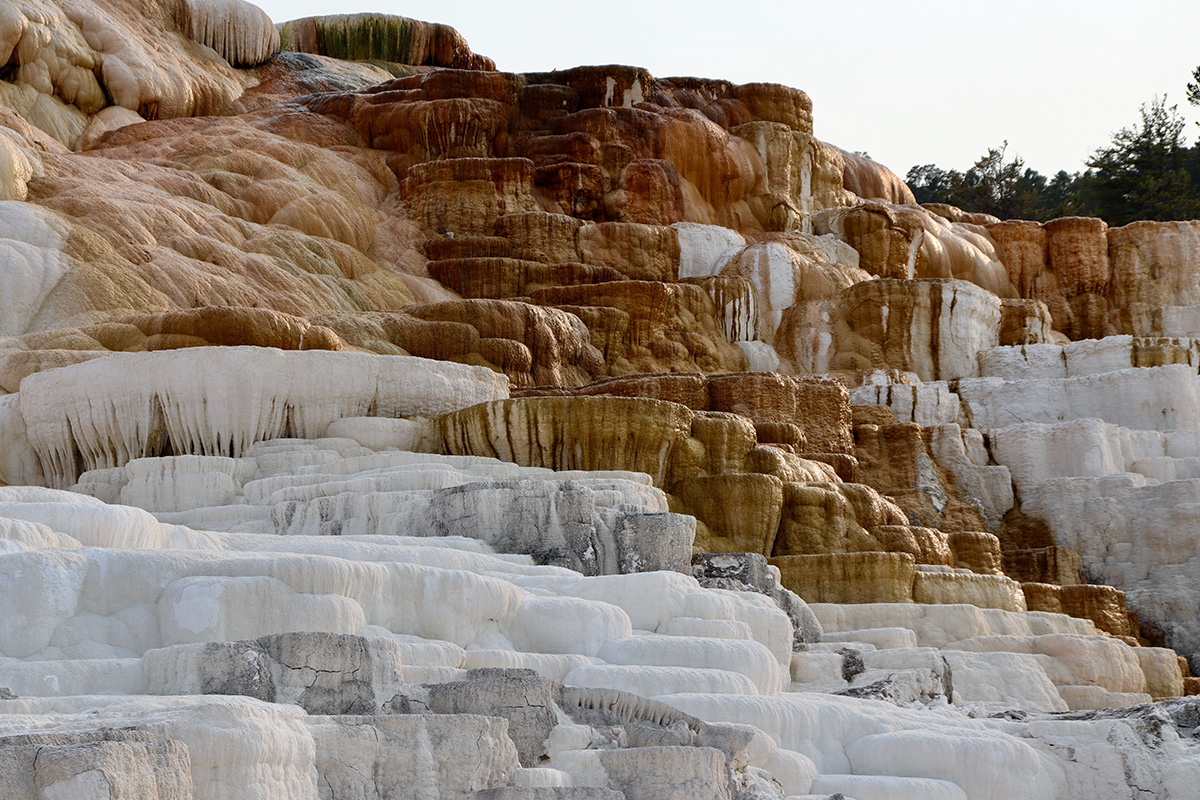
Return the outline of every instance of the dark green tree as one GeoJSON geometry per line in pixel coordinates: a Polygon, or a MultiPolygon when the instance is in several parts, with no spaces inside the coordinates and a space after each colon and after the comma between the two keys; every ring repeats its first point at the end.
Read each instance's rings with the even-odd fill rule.
{"type": "MultiPolygon", "coordinates": [[[[1021,218],[1041,220],[1076,215],[1101,217],[1114,227],[1138,220],[1176,220],[1200,218],[1200,145],[1188,148],[1184,134],[1186,123],[1174,105],[1168,105],[1165,97],[1157,97],[1140,108],[1140,121],[1113,134],[1110,144],[1094,151],[1087,162],[1089,169],[1081,173],[1058,172],[1050,179],[1024,166],[1021,157],[1007,158],[1007,142],[990,150],[967,171],[944,170],[932,164],[912,168],[906,177],[918,202],[948,203],[968,211],[985,212],[1004,219],[1021,218]]],[[[1197,82],[1188,84],[1188,100],[1200,106],[1200,67],[1192,74],[1197,82]]]]}
{"type": "Polygon", "coordinates": [[[1026,168],[1022,159],[1018,155],[1007,161],[1008,142],[1004,142],[999,148],[991,148],[965,172],[943,170],[932,164],[916,166],[909,170],[906,179],[918,202],[948,203],[969,211],[992,214],[1003,219],[1020,218],[1034,218],[1039,199],[1047,184],[1046,178],[1034,170],[1026,168]]]}
{"type": "Polygon", "coordinates": [[[1043,221],[1059,217],[1094,215],[1094,211],[1089,207],[1088,190],[1093,179],[1092,173],[1070,173],[1061,169],[1047,183],[1039,199],[1035,218],[1043,221]]]}
{"type": "Polygon", "coordinates": [[[1165,95],[1141,106],[1141,121],[1112,135],[1111,144],[1094,152],[1087,162],[1092,171],[1095,212],[1114,227],[1140,219],[1163,220],[1195,219],[1200,216],[1200,200],[1192,176],[1196,154],[1186,145],[1183,133],[1186,123],[1175,105],[1167,106],[1165,95]]]}
{"type": "Polygon", "coordinates": [[[1187,99],[1189,103],[1194,106],[1200,106],[1200,66],[1198,66],[1192,71],[1192,75],[1194,82],[1187,83],[1187,99]]]}
{"type": "Polygon", "coordinates": [[[913,166],[908,172],[905,179],[918,203],[946,203],[950,184],[950,174],[933,164],[927,164],[920,166],[913,166]]]}

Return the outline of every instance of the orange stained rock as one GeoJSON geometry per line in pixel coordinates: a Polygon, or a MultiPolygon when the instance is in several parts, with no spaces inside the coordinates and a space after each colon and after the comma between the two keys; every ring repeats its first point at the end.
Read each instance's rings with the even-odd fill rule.
{"type": "Polygon", "coordinates": [[[710,377],[710,388],[714,410],[740,412],[756,421],[774,421],[795,423],[803,428],[807,448],[813,452],[845,453],[851,451],[849,392],[836,381],[817,378],[792,378],[770,373],[718,374],[710,377]]]}
{"type": "Polygon", "coordinates": [[[919,456],[924,455],[926,451],[919,424],[911,423],[893,423],[881,426],[872,424],[856,425],[854,429],[855,446],[854,451],[859,463],[861,481],[884,493],[890,494],[916,487],[919,480],[919,456]]]}
{"type": "Polygon", "coordinates": [[[432,277],[445,286],[468,298],[503,299],[528,296],[536,289],[557,286],[601,283],[621,280],[624,276],[613,268],[575,263],[548,264],[507,258],[482,257],[472,258],[448,259],[430,262],[428,268],[432,277]]]}
{"type": "Polygon", "coordinates": [[[884,525],[906,525],[907,519],[897,506],[868,487],[858,484],[809,482],[784,483],[784,503],[779,532],[775,542],[774,555],[816,554],[846,552],[884,551],[883,546],[868,530],[884,525]]]}
{"type": "Polygon", "coordinates": [[[756,241],[732,258],[723,268],[722,276],[742,278],[754,288],[759,339],[774,344],[780,355],[791,354],[796,346],[790,339],[795,337],[809,315],[830,310],[826,302],[836,299],[841,291],[857,283],[870,280],[870,275],[857,266],[857,254],[825,237],[819,239],[801,234],[775,234],[756,236],[756,241]]]}
{"type": "Polygon", "coordinates": [[[1111,285],[1113,302],[1123,315],[1121,326],[1122,332],[1138,335],[1178,335],[1185,332],[1185,326],[1171,323],[1171,310],[1164,307],[1200,305],[1200,222],[1163,222],[1141,221],[1107,230],[1108,252],[1112,277],[1111,285]]]}
{"type": "Polygon", "coordinates": [[[893,425],[898,423],[895,411],[890,406],[873,404],[853,404],[851,408],[853,425],[856,427],[860,425],[869,425],[880,426],[893,425]]]}
{"type": "Polygon", "coordinates": [[[584,222],[566,215],[537,212],[509,214],[498,219],[495,226],[497,236],[506,238],[512,257],[550,263],[560,263],[581,261],[577,240],[577,235],[584,222]]]}
{"type": "Polygon", "coordinates": [[[487,299],[473,299],[412,305],[397,313],[353,314],[330,314],[313,318],[336,332],[353,347],[378,352],[394,352],[488,366],[507,375],[514,385],[575,385],[598,377],[604,369],[600,354],[588,343],[588,332],[577,317],[555,309],[535,307],[526,303],[487,299]]]}
{"type": "Polygon", "coordinates": [[[942,566],[953,566],[952,561],[953,557],[947,536],[944,532],[930,528],[907,525],[885,525],[871,528],[869,534],[879,542],[885,552],[906,553],[912,555],[918,564],[942,566]]]}
{"type": "Polygon", "coordinates": [[[483,455],[527,466],[538,466],[556,470],[628,470],[646,472],[661,487],[666,480],[672,452],[690,433],[693,413],[681,405],[639,398],[593,397],[527,397],[486,403],[441,416],[437,423],[446,453],[457,455],[483,455]]]}
{"type": "Polygon", "coordinates": [[[1068,298],[1087,293],[1103,294],[1108,289],[1111,276],[1108,253],[1107,226],[1102,219],[1083,217],[1065,217],[1049,221],[1044,226],[1047,235],[1048,265],[1055,273],[1068,298]]]}
{"type": "Polygon", "coordinates": [[[524,158],[457,158],[448,160],[417,163],[408,172],[401,191],[409,214],[427,227],[443,234],[464,235],[490,235],[498,219],[508,214],[533,211],[536,207],[533,195],[533,163],[524,158]]]}
{"type": "Polygon", "coordinates": [[[773,549],[783,503],[783,482],[774,476],[750,473],[726,473],[718,475],[682,480],[675,485],[674,492],[689,511],[708,527],[709,539],[695,543],[698,548],[712,552],[754,552],[769,556],[773,549]]]}
{"type": "Polygon", "coordinates": [[[613,222],[583,226],[578,229],[576,237],[580,258],[584,263],[613,267],[632,280],[668,282],[676,279],[679,268],[680,249],[677,232],[672,228],[634,223],[613,222]]]}
{"type": "Polygon", "coordinates": [[[38,349],[36,350],[18,350],[6,352],[0,355],[0,390],[10,393],[18,391],[22,380],[32,374],[46,370],[67,366],[96,358],[105,355],[105,351],[99,350],[88,351],[57,349],[38,349]]]}
{"type": "Polygon", "coordinates": [[[746,456],[745,462],[747,470],[777,477],[786,484],[815,482],[820,483],[848,482],[854,478],[853,474],[845,475],[840,466],[829,463],[839,457],[850,458],[841,454],[814,454],[810,453],[798,454],[787,445],[766,444],[753,447],[746,456]]]}
{"type": "Polygon", "coordinates": [[[769,562],[780,569],[782,585],[810,603],[913,603],[913,586],[915,575],[915,564],[912,556],[906,553],[865,552],[809,555],[775,556],[769,562]]]}
{"type": "MultiPolygon", "coordinates": [[[[534,163],[533,187],[541,209],[586,219],[664,224],[684,220],[755,230],[802,224],[799,216],[814,209],[816,193],[842,193],[842,164],[826,157],[822,170],[815,166],[823,156],[811,137],[811,105],[802,91],[764,84],[737,87],[726,82],[687,78],[658,80],[640,68],[611,66],[519,75],[446,69],[405,77],[350,93],[314,95],[302,101],[308,109],[347,123],[370,146],[391,151],[397,172],[434,159],[527,157],[534,163]],[[776,126],[778,146],[765,144],[763,126],[776,126]],[[810,173],[821,175],[815,182],[802,177],[810,173]]],[[[416,206],[439,203],[427,196],[439,188],[414,184],[416,206]]],[[[441,186],[441,203],[462,202],[453,187],[441,186]]]]}
{"type": "MultiPolygon", "coordinates": [[[[513,249],[508,239],[500,236],[474,236],[459,238],[440,236],[425,240],[423,247],[424,254],[430,261],[449,260],[468,258],[506,258],[513,255],[513,249]]],[[[518,252],[515,257],[525,257],[518,252]]],[[[568,262],[572,259],[562,259],[568,262]]]]}
{"type": "MultiPolygon", "coordinates": [[[[953,532],[982,530],[986,524],[976,500],[961,486],[954,472],[938,461],[930,441],[937,436],[937,428],[922,428],[914,423],[887,422],[887,415],[870,406],[855,407],[857,418],[877,420],[883,423],[863,422],[854,426],[857,480],[888,496],[901,507],[913,523],[953,532]]],[[[995,552],[990,551],[991,541],[984,537],[973,545],[970,536],[987,537],[991,534],[961,533],[963,548],[978,546],[985,549],[977,553],[963,553],[964,566],[980,573],[999,573],[999,543],[995,542],[995,552]]]]}
{"type": "Polygon", "coordinates": [[[926,211],[953,223],[963,222],[978,226],[987,227],[1000,221],[997,217],[984,213],[966,211],[952,205],[940,203],[924,203],[920,206],[926,211]]]}
{"type": "Polygon", "coordinates": [[[1116,636],[1128,636],[1137,633],[1130,628],[1125,606],[1125,593],[1115,587],[1089,584],[1077,584],[1059,587],[1059,595],[1063,612],[1073,616],[1092,620],[1099,629],[1116,636]]]}
{"type": "Polygon", "coordinates": [[[532,73],[527,76],[530,83],[559,85],[567,87],[575,93],[582,108],[630,107],[649,99],[655,88],[655,80],[645,68],[620,65],[604,65],[600,66],[583,66],[546,73],[532,73]]]}
{"type": "Polygon", "coordinates": [[[1032,297],[1036,278],[1046,270],[1048,258],[1047,234],[1041,223],[1024,220],[1006,220],[986,225],[987,230],[996,244],[997,254],[1005,266],[1011,282],[1021,297],[1032,297]]]}
{"type": "Polygon", "coordinates": [[[605,212],[608,217],[623,222],[633,222],[657,225],[669,225],[686,219],[684,192],[680,176],[674,165],[666,159],[640,159],[631,162],[622,170],[616,189],[604,196],[605,212]]]}
{"type": "Polygon", "coordinates": [[[1052,613],[1064,613],[1061,601],[1060,586],[1047,583],[1035,582],[1023,582],[1021,586],[1028,610],[1052,613]]]}
{"type": "Polygon", "coordinates": [[[964,604],[1015,612],[1026,610],[1025,599],[1019,584],[1001,575],[983,575],[963,572],[925,571],[918,569],[915,574],[913,585],[913,602],[924,604],[964,604]]]}
{"type": "Polygon", "coordinates": [[[919,249],[924,232],[920,211],[916,209],[890,206],[877,203],[867,203],[853,208],[831,211],[817,216],[814,227],[818,233],[833,233],[851,245],[859,254],[859,266],[871,274],[882,278],[918,278],[915,269],[916,253],[919,249]]]}
{"type": "Polygon", "coordinates": [[[746,417],[736,414],[706,411],[695,413],[691,428],[691,438],[698,447],[691,447],[677,452],[672,471],[676,480],[684,480],[691,474],[706,474],[713,475],[748,472],[748,457],[756,445],[756,438],[753,424],[746,417]],[[693,458],[693,453],[700,458],[693,458]]]}
{"type": "Polygon", "coordinates": [[[1006,573],[1002,565],[1002,555],[998,537],[990,533],[977,531],[961,531],[947,533],[947,539],[951,552],[951,566],[970,570],[979,574],[992,574],[997,575],[1006,573]]]}
{"type": "Polygon", "coordinates": [[[613,378],[583,386],[574,391],[582,395],[608,394],[632,397],[651,397],[680,403],[696,411],[713,411],[737,414],[750,420],[756,433],[761,431],[772,438],[758,441],[774,441],[794,447],[802,443],[804,452],[848,455],[854,448],[850,429],[851,409],[848,390],[836,381],[814,377],[791,377],[770,373],[725,373],[712,375],[652,374],[613,378]]]}
{"type": "Polygon", "coordinates": [[[951,280],[908,281],[895,279],[860,282],[842,291],[838,308],[839,316],[833,327],[834,346],[829,365],[832,369],[851,370],[891,368],[914,372],[924,380],[951,379],[978,375],[978,354],[997,345],[1001,318],[1000,301],[996,296],[971,283],[951,280]]]}
{"type": "Polygon", "coordinates": [[[1018,580],[1058,585],[1082,584],[1082,564],[1078,552],[1059,546],[1055,546],[1022,549],[1010,548],[1003,551],[1003,571],[1018,580]]]}
{"type": "Polygon", "coordinates": [[[1125,593],[1111,586],[1084,584],[1059,585],[1039,582],[1026,582],[1021,585],[1029,610],[1059,613],[1093,621],[1098,629],[1112,636],[1125,637],[1135,636],[1138,632],[1130,623],[1130,618],[1125,605],[1125,593]]]}
{"type": "Polygon", "coordinates": [[[536,289],[531,294],[532,303],[551,306],[575,313],[588,325],[594,344],[603,354],[611,374],[668,371],[716,371],[744,368],[744,354],[725,339],[712,298],[698,286],[645,281],[619,281],[615,282],[536,289]]]}
{"type": "Polygon", "coordinates": [[[754,119],[782,124],[799,133],[811,134],[813,121],[812,102],[806,93],[801,90],[777,84],[763,83],[751,83],[733,87],[732,92],[733,97],[744,105],[754,119]]]}
{"type": "Polygon", "coordinates": [[[1001,346],[1015,346],[1053,342],[1053,320],[1046,304],[1039,300],[1005,298],[1000,301],[1001,317],[998,341],[1001,346]]]}
{"type": "Polygon", "coordinates": [[[12,68],[2,100],[40,129],[69,147],[77,147],[89,125],[89,117],[113,105],[146,119],[229,113],[246,87],[255,83],[252,73],[241,69],[263,63],[279,50],[279,37],[269,17],[257,7],[247,2],[199,3],[186,1],[114,0],[102,3],[88,0],[67,5],[45,0],[15,0],[6,7],[5,32],[0,37],[0,58],[12,68]]]}
{"type": "Polygon", "coordinates": [[[299,316],[330,310],[360,310],[398,307],[411,303],[420,280],[401,270],[424,268],[413,229],[382,224],[390,220],[379,208],[399,184],[385,164],[367,151],[328,149],[274,135],[247,118],[151,121],[109,134],[103,147],[86,156],[46,153],[34,203],[53,214],[65,237],[62,253],[68,268],[35,310],[34,328],[87,323],[107,315],[207,306],[263,307],[299,316]],[[383,260],[374,249],[379,231],[385,227],[391,255],[383,260]],[[399,270],[381,269],[380,261],[399,270]]]}
{"type": "Polygon", "coordinates": [[[145,350],[161,349],[155,346],[156,337],[183,337],[197,340],[198,345],[253,345],[290,350],[305,349],[341,350],[344,346],[339,337],[331,330],[323,326],[313,325],[306,320],[266,309],[227,307],[196,308],[130,318],[128,322],[146,335],[145,350]]]}
{"type": "Polygon", "coordinates": [[[684,405],[694,411],[708,411],[711,407],[708,377],[698,373],[660,373],[632,375],[610,378],[583,386],[576,390],[579,395],[611,395],[627,397],[647,397],[664,400],[684,405]]]}
{"type": "Polygon", "coordinates": [[[795,423],[782,421],[764,421],[754,423],[758,443],[772,443],[788,445],[796,449],[796,452],[801,452],[807,449],[807,438],[803,429],[795,423]]]}

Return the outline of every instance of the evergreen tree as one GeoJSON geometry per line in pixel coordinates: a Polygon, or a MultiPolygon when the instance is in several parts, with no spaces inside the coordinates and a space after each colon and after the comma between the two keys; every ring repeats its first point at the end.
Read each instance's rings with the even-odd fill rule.
{"type": "Polygon", "coordinates": [[[1195,156],[1186,145],[1183,133],[1186,124],[1175,106],[1167,106],[1165,96],[1141,107],[1141,121],[1114,134],[1110,145],[1094,152],[1087,164],[1094,172],[1097,213],[1111,225],[1118,226],[1139,219],[1165,220],[1197,218],[1200,214],[1200,201],[1189,169],[1195,156]]]}
{"type": "Polygon", "coordinates": [[[906,178],[918,202],[932,202],[947,203],[969,211],[987,213],[1003,219],[1018,218],[1035,218],[1038,200],[1046,186],[1046,178],[1034,170],[1025,168],[1023,160],[1018,156],[1006,161],[1008,141],[997,148],[992,148],[964,173],[956,170],[944,171],[932,164],[911,168],[906,178]]]}
{"type": "MultiPolygon", "coordinates": [[[[944,170],[931,163],[910,169],[906,178],[918,202],[948,203],[970,211],[989,213],[1004,219],[1023,218],[1043,221],[1064,216],[1099,216],[1115,227],[1137,220],[1180,220],[1200,218],[1200,146],[1188,148],[1184,135],[1185,123],[1176,106],[1167,106],[1165,95],[1141,106],[1139,122],[1115,133],[1109,145],[1094,151],[1087,162],[1089,169],[1081,173],[1057,172],[1051,180],[1025,166],[1019,156],[1007,161],[1007,142],[989,151],[967,171],[944,170]]],[[[1189,101],[1200,106],[1200,67],[1192,74],[1197,82],[1188,84],[1189,101]]]]}

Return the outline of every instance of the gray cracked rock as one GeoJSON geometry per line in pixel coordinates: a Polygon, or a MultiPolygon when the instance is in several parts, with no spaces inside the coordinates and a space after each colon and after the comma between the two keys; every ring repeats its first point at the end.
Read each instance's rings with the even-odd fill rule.
{"type": "Polygon", "coordinates": [[[692,574],[703,587],[739,591],[751,591],[770,596],[788,616],[794,627],[794,650],[803,650],[808,643],[821,641],[822,631],[819,621],[803,600],[796,594],[779,585],[764,556],[756,553],[697,553],[692,556],[692,574]]]}
{"type": "Polygon", "coordinates": [[[400,669],[402,661],[398,646],[390,639],[315,632],[295,632],[266,636],[256,640],[176,645],[146,652],[142,662],[153,694],[184,694],[242,695],[268,702],[297,704],[311,714],[373,714],[398,693],[402,680],[400,669]]]}
{"type": "Polygon", "coordinates": [[[158,737],[146,731],[104,728],[92,731],[73,733],[34,733],[0,737],[0,798],[34,798],[58,796],[105,796],[120,800],[191,800],[193,793],[190,759],[187,747],[177,740],[158,737]]]}
{"type": "Polygon", "coordinates": [[[522,767],[535,767],[546,753],[545,742],[557,722],[554,703],[556,685],[533,670],[517,669],[487,668],[470,670],[462,681],[425,685],[429,711],[441,714],[477,714],[502,718],[508,721],[508,735],[515,744],[522,767]]]}
{"type": "Polygon", "coordinates": [[[419,714],[409,715],[313,716],[307,724],[316,744],[316,763],[322,798],[376,798],[384,800],[414,797],[438,797],[444,800],[465,800],[479,791],[508,786],[519,766],[516,750],[507,733],[507,721],[493,717],[465,714],[419,714]]]}

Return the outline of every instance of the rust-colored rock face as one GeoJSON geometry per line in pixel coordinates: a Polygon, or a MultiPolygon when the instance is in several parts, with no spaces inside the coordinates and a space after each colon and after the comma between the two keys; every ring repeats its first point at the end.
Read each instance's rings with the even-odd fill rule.
{"type": "Polygon", "coordinates": [[[721,475],[684,480],[676,485],[676,492],[681,502],[708,529],[708,537],[702,537],[698,547],[709,552],[755,552],[769,556],[773,551],[783,505],[783,482],[774,476],[759,474],[726,473],[721,475]]]}
{"type": "Polygon", "coordinates": [[[593,344],[602,353],[611,373],[615,375],[666,370],[689,371],[717,371],[743,368],[745,356],[722,336],[713,302],[702,289],[694,285],[644,281],[616,281],[591,285],[559,286],[535,290],[530,294],[533,304],[561,309],[582,318],[591,332],[593,344]]]}
{"type": "Polygon", "coordinates": [[[1021,585],[1029,609],[1064,614],[1093,621],[1098,629],[1116,637],[1136,637],[1137,631],[1130,621],[1129,614],[1126,609],[1124,593],[1110,586],[1072,584],[1063,586],[1037,582],[1026,582],[1021,585]]]}
{"type": "MultiPolygon", "coordinates": [[[[402,78],[349,95],[317,96],[304,101],[311,110],[350,125],[371,147],[390,151],[389,162],[398,172],[408,167],[407,193],[431,227],[479,233],[495,220],[495,205],[484,193],[470,198],[447,181],[445,170],[451,170],[455,181],[492,182],[511,204],[534,203],[539,209],[589,220],[664,225],[684,221],[722,224],[736,229],[760,230],[799,220],[780,215],[779,206],[810,212],[818,189],[809,178],[818,147],[811,135],[811,105],[803,92],[763,83],[738,87],[723,82],[692,79],[657,80],[641,69],[613,66],[524,75],[445,70],[402,78]],[[429,160],[458,158],[527,159],[522,174],[477,175],[480,166],[417,168],[429,160]],[[478,206],[478,213],[445,216],[439,209],[443,206],[478,206]],[[754,124],[771,126],[771,146],[754,124]]],[[[842,170],[831,166],[828,176],[841,184],[842,170]]]]}
{"type": "Polygon", "coordinates": [[[1121,332],[1140,335],[1179,336],[1188,334],[1187,326],[1176,309],[1200,305],[1200,227],[1196,222],[1157,222],[1143,221],[1108,230],[1108,252],[1111,269],[1112,300],[1120,315],[1118,326],[1121,332]]]}
{"type": "MultiPolygon", "coordinates": [[[[22,315],[5,321],[4,334],[91,324],[99,319],[182,309],[240,306],[274,310],[301,320],[325,316],[359,348],[432,354],[493,365],[520,384],[582,384],[602,375],[665,370],[730,371],[744,368],[747,356],[727,339],[757,335],[748,287],[736,277],[708,276],[695,285],[678,285],[681,246],[670,224],[684,219],[760,230],[771,208],[761,183],[767,167],[750,143],[727,129],[757,122],[782,127],[811,162],[811,106],[803,92],[764,85],[741,87],[697,80],[657,81],[642,70],[614,67],[525,76],[490,72],[453,29],[409,20],[363,15],[295,21],[283,29],[285,50],[395,62],[419,68],[414,75],[368,85],[383,74],[285,54],[261,67],[258,85],[238,101],[256,115],[141,122],[88,139],[98,157],[83,162],[50,143],[40,152],[13,150],[23,198],[36,172],[35,225],[49,226],[56,264],[18,296],[22,315]],[[598,373],[590,352],[553,364],[544,357],[556,349],[519,334],[490,335],[482,328],[514,326],[498,320],[451,329],[435,344],[424,340],[410,314],[384,324],[376,317],[352,318],[456,297],[526,300],[563,309],[581,322],[605,365],[598,373]],[[271,105],[290,94],[305,94],[301,104],[271,105]],[[470,68],[426,71],[428,65],[470,68]]],[[[213,341],[270,344],[274,334],[250,335],[228,314],[229,332],[152,332],[149,348],[213,341]]],[[[785,205],[810,207],[810,183],[795,179],[779,195],[785,205]]],[[[11,122],[36,142],[42,135],[15,116],[11,122]]],[[[473,310],[496,315],[504,307],[494,305],[473,310]]],[[[575,331],[566,350],[579,351],[575,331]]]]}
{"type": "Polygon", "coordinates": [[[574,390],[579,395],[608,395],[655,398],[683,404],[695,411],[710,411],[732,413],[752,420],[760,442],[776,442],[791,445],[803,443],[804,452],[852,454],[853,448],[849,394],[838,382],[814,378],[795,378],[767,373],[733,373],[708,376],[700,375],[660,374],[631,376],[600,381],[574,390]]]}
{"type": "Polygon", "coordinates": [[[771,558],[771,563],[780,569],[783,584],[799,594],[820,603],[913,603],[913,587],[915,576],[915,566],[913,556],[903,553],[868,552],[824,555],[800,555],[771,558]]]}
{"type": "Polygon", "coordinates": [[[880,544],[885,552],[898,553],[907,553],[912,556],[918,564],[937,566],[951,566],[952,553],[945,533],[934,529],[907,525],[889,525],[872,528],[870,533],[880,544]]]}
{"type": "Polygon", "coordinates": [[[999,221],[985,226],[996,245],[998,255],[1005,266],[1011,282],[1022,297],[1032,297],[1036,280],[1046,271],[1048,258],[1046,229],[1039,222],[1021,220],[999,221]]]}
{"type": "Polygon", "coordinates": [[[626,397],[644,397],[665,400],[686,406],[694,411],[708,411],[712,409],[708,378],[701,373],[661,373],[657,374],[644,374],[608,379],[580,387],[576,392],[582,395],[612,395],[626,397]]]}
{"type": "Polygon", "coordinates": [[[855,441],[855,452],[859,460],[860,472],[865,482],[888,494],[900,492],[918,484],[919,476],[919,458],[925,451],[920,426],[914,423],[894,423],[885,425],[867,424],[856,425],[854,429],[855,441]]]}
{"type": "Polygon", "coordinates": [[[1124,593],[1114,587],[1094,585],[1068,585],[1060,588],[1059,593],[1063,612],[1073,616],[1091,620],[1096,623],[1097,627],[1115,636],[1130,636],[1136,632],[1131,629],[1126,611],[1124,593]]]}
{"type": "Polygon", "coordinates": [[[1110,289],[1111,271],[1108,255],[1107,226],[1102,220],[1092,218],[1068,217],[1050,221],[1044,226],[1047,236],[1048,266],[1069,309],[1067,319],[1063,324],[1064,332],[1073,339],[1096,338],[1112,333],[1108,320],[1108,294],[1110,289]]]}
{"type": "Polygon", "coordinates": [[[408,171],[404,184],[404,197],[411,214],[426,226],[443,235],[483,235],[491,233],[498,219],[504,215],[533,211],[536,207],[532,194],[534,172],[532,162],[521,158],[498,159],[479,157],[465,157],[442,161],[421,162],[408,171]]]}
{"type": "Polygon", "coordinates": [[[833,327],[834,353],[830,365],[833,369],[852,370],[891,367],[913,372],[927,380],[967,377],[978,375],[978,354],[997,345],[1001,318],[1000,303],[996,297],[972,284],[953,280],[908,281],[889,279],[861,283],[844,290],[841,297],[842,313],[833,327]]]}
{"type": "Polygon", "coordinates": [[[998,537],[990,533],[970,531],[961,531],[947,534],[947,539],[951,555],[952,566],[969,570],[976,573],[996,575],[1005,574],[1002,562],[1002,554],[998,537]]]}
{"type": "Polygon", "coordinates": [[[1041,300],[1019,299],[1002,299],[1001,304],[1001,317],[998,341],[1000,346],[1018,346],[1045,343],[1053,338],[1053,320],[1046,305],[1041,300]]]}
{"type": "Polygon", "coordinates": [[[914,205],[899,205],[881,202],[866,202],[847,208],[831,208],[814,213],[814,229],[819,233],[835,235],[849,243],[859,255],[859,266],[871,274],[884,278],[953,278],[971,282],[1002,298],[1016,295],[1007,269],[997,253],[997,245],[986,228],[959,215],[951,219],[914,205]]]}
{"type": "Polygon", "coordinates": [[[1043,226],[1047,236],[1048,265],[1056,274],[1068,297],[1086,293],[1103,294],[1108,288],[1111,275],[1108,258],[1107,225],[1101,220],[1095,218],[1067,217],[1050,221],[1043,226]]]}
{"type": "Polygon", "coordinates": [[[923,237],[919,211],[869,203],[846,210],[827,213],[820,218],[819,232],[834,233],[849,243],[859,254],[859,265],[876,277],[909,279],[915,277],[916,253],[923,237]]]}
{"type": "MultiPolygon", "coordinates": [[[[1022,220],[999,220],[934,203],[919,207],[892,200],[862,203],[845,208],[829,207],[812,215],[814,231],[843,238],[858,254],[858,266],[875,276],[902,279],[950,277],[974,283],[1008,302],[1023,300],[1044,303],[1053,333],[1040,333],[1044,341],[1058,334],[1073,340],[1119,334],[1179,336],[1192,329],[1195,279],[1195,231],[1193,222],[1137,222],[1112,231],[1098,218],[1066,217],[1044,223],[1022,220]]],[[[1019,331],[1043,328],[1035,306],[1024,307],[1025,325],[1006,323],[1006,341],[1032,337],[1019,331]]]]}
{"type": "Polygon", "coordinates": [[[1059,546],[1041,548],[1009,549],[1003,553],[1004,571],[1016,580],[1061,586],[1082,583],[1080,559],[1078,553],[1059,546]]]}
{"type": "Polygon", "coordinates": [[[484,455],[527,466],[536,466],[559,470],[630,470],[648,473],[661,485],[667,481],[671,453],[690,433],[692,414],[686,408],[666,402],[644,399],[599,397],[589,398],[519,398],[480,405],[440,417],[439,432],[447,453],[458,455],[484,455]]]}

